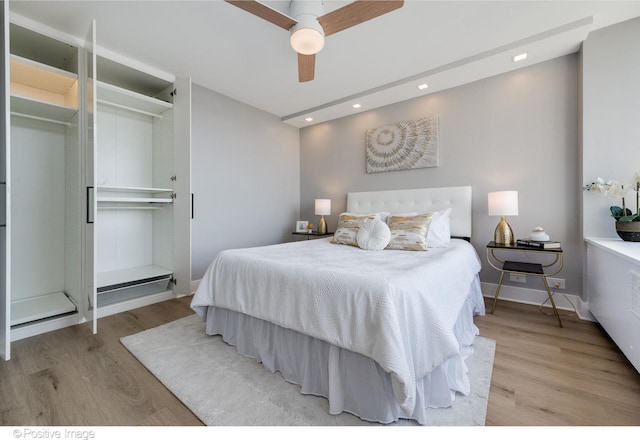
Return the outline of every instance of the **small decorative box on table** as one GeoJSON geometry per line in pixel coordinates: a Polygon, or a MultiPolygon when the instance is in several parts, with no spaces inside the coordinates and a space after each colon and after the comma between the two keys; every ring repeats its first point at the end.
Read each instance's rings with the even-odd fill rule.
{"type": "Polygon", "coordinates": [[[542,278],[545,287],[555,316],[560,327],[563,327],[562,323],[554,302],[552,294],[546,278],[555,275],[561,271],[563,267],[563,252],[561,247],[551,248],[548,249],[516,244],[498,244],[492,241],[486,245],[487,260],[491,266],[500,272],[500,278],[497,287],[491,311],[493,313],[498,299],[505,273],[513,273],[538,276],[542,278]],[[496,251],[511,251],[523,253],[548,254],[551,257],[549,262],[544,264],[528,262],[503,260],[496,255],[496,251]]]}

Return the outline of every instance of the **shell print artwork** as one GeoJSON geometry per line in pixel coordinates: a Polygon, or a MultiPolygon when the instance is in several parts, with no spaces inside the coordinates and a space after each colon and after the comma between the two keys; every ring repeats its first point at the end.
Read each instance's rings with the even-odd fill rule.
{"type": "Polygon", "coordinates": [[[387,125],[366,131],[366,173],[413,169],[438,166],[438,116],[432,116],[410,121],[400,122],[395,124],[387,125]]]}

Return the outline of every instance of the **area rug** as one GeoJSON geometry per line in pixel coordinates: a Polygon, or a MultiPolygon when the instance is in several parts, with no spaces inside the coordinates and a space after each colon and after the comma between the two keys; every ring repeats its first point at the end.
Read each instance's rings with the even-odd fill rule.
{"type": "MultiPolygon", "coordinates": [[[[331,426],[376,425],[349,414],[330,415],[326,398],[300,394],[299,386],[286,382],[279,373],[271,373],[255,360],[238,354],[234,347],[227,344],[218,336],[207,336],[204,331],[204,322],[195,314],[170,323],[122,338],[122,344],[207,426],[331,426]]],[[[443,409],[430,409],[431,426],[479,426],[484,425],[495,350],[495,340],[477,337],[474,344],[474,352],[467,360],[472,393],[467,396],[457,396],[452,407],[443,409]]],[[[411,421],[401,420],[395,424],[412,425],[411,421]]]]}

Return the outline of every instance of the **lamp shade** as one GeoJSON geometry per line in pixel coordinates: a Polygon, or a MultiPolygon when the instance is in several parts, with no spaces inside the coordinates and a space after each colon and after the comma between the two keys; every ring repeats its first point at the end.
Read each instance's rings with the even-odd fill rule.
{"type": "Polygon", "coordinates": [[[493,216],[508,216],[518,215],[518,191],[499,191],[497,192],[492,192],[488,193],[488,215],[493,216]]]}
{"type": "Polygon", "coordinates": [[[330,215],[331,211],[331,200],[329,199],[315,199],[315,215],[330,215]]]}

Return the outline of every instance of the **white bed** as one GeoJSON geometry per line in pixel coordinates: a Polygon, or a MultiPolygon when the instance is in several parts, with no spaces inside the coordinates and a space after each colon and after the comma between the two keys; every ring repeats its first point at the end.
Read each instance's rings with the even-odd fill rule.
{"type": "Polygon", "coordinates": [[[365,420],[388,423],[404,418],[427,424],[426,407],[449,407],[458,393],[465,395],[470,391],[465,362],[478,331],[472,316],[485,313],[479,280],[480,260],[467,239],[471,236],[471,187],[450,187],[444,188],[348,193],[347,211],[354,214],[428,212],[450,208],[450,234],[452,238],[446,247],[429,248],[425,251],[389,250],[372,251],[333,242],[330,238],[221,252],[209,266],[190,305],[206,322],[206,334],[219,334],[242,354],[256,358],[270,371],[279,371],[286,380],[301,385],[301,393],[325,396],[328,400],[330,413],[350,412],[365,420]]]}

